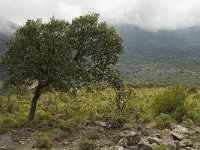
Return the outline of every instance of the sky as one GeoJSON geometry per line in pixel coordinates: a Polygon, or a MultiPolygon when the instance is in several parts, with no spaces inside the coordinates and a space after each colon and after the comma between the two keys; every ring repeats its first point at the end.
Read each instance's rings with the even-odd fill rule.
{"type": "Polygon", "coordinates": [[[21,26],[27,19],[33,19],[42,18],[43,20],[47,20],[53,16],[57,18],[65,19],[69,21],[73,18],[91,12],[96,12],[100,14],[100,21],[106,21],[113,24],[120,23],[127,23],[137,25],[143,28],[148,30],[167,29],[172,29],[181,28],[200,25],[200,0],[0,0],[0,30],[5,25],[7,21],[13,22],[21,26]]]}

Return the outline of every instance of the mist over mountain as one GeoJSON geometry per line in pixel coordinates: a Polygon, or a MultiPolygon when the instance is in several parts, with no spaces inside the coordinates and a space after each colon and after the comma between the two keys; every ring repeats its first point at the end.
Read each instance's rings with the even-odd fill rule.
{"type": "MultiPolygon", "coordinates": [[[[166,30],[148,31],[141,28],[137,26],[129,24],[117,24],[113,26],[122,37],[124,41],[125,50],[117,66],[122,72],[123,77],[129,82],[143,84],[147,84],[153,82],[159,85],[170,85],[174,84],[178,82],[183,83],[190,85],[200,85],[200,78],[199,74],[200,70],[200,27],[198,26],[173,30],[166,30]]],[[[1,22],[0,27],[0,53],[5,52],[5,48],[2,43],[3,39],[10,37],[13,32],[18,27],[14,24],[10,23],[6,23],[7,27],[3,27],[1,22]],[[2,32],[2,29],[3,29],[10,32],[2,32]]]]}

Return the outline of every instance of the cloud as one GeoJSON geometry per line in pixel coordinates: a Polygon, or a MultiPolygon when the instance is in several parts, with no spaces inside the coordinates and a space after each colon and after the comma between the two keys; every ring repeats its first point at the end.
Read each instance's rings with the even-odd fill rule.
{"type": "Polygon", "coordinates": [[[89,12],[96,12],[101,14],[101,19],[109,22],[110,23],[126,23],[135,24],[143,28],[148,29],[171,29],[192,26],[200,25],[200,13],[199,9],[200,5],[200,0],[16,0],[0,0],[0,17],[18,24],[22,24],[28,19],[44,18],[44,21],[52,16],[59,18],[63,18],[69,20],[80,15],[85,14],[89,12]]]}

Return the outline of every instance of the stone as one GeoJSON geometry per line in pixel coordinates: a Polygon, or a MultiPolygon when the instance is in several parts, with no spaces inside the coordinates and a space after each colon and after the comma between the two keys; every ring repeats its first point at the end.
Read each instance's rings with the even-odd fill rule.
{"type": "Polygon", "coordinates": [[[178,133],[187,134],[189,133],[188,128],[183,127],[179,125],[177,125],[173,131],[174,132],[178,133]]]}
{"type": "Polygon", "coordinates": [[[129,146],[133,146],[139,143],[140,141],[140,137],[136,132],[132,131],[130,132],[126,135],[127,141],[128,139],[128,144],[129,146]]]}
{"type": "Polygon", "coordinates": [[[158,138],[161,139],[161,134],[160,133],[156,133],[154,134],[153,135],[153,136],[158,138]]]}
{"type": "Polygon", "coordinates": [[[108,149],[109,150],[123,150],[125,149],[121,146],[113,146],[108,149]]]}
{"type": "Polygon", "coordinates": [[[172,131],[171,133],[174,140],[179,140],[179,141],[184,139],[185,137],[183,134],[172,131]]]}
{"type": "Polygon", "coordinates": [[[163,142],[161,142],[169,148],[167,149],[171,149],[169,150],[174,149],[176,148],[176,144],[175,143],[172,139],[168,138],[169,139],[163,139],[163,142]]]}
{"type": "Polygon", "coordinates": [[[0,150],[6,150],[8,149],[4,146],[2,147],[0,147],[0,150]]]}
{"type": "Polygon", "coordinates": [[[25,131],[30,132],[34,132],[35,130],[31,128],[26,128],[25,131]]]}
{"type": "Polygon", "coordinates": [[[188,139],[183,139],[183,140],[179,142],[181,148],[189,147],[193,147],[193,143],[188,139]]]}
{"type": "Polygon", "coordinates": [[[145,136],[149,136],[150,134],[150,130],[149,130],[146,128],[142,128],[141,133],[141,134],[145,136]]]}
{"type": "Polygon", "coordinates": [[[177,125],[173,131],[171,133],[174,140],[179,140],[180,141],[188,137],[189,132],[188,129],[179,125],[177,125]]]}
{"type": "Polygon", "coordinates": [[[98,126],[100,126],[104,128],[110,128],[111,124],[110,126],[107,122],[101,121],[95,121],[95,125],[98,126]]]}
{"type": "Polygon", "coordinates": [[[151,144],[155,143],[156,144],[160,145],[162,142],[162,140],[156,137],[148,137],[147,141],[151,144]]]}
{"type": "Polygon", "coordinates": [[[148,143],[146,142],[141,142],[137,145],[136,146],[135,150],[153,150],[152,146],[148,143]]]}
{"type": "Polygon", "coordinates": [[[119,140],[121,141],[118,142],[119,147],[120,146],[126,147],[128,145],[128,141],[127,138],[123,138],[119,140]]]}

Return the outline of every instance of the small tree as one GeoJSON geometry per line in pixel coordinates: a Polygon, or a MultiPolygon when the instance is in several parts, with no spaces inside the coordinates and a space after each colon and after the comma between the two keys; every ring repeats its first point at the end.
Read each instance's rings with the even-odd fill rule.
{"type": "Polygon", "coordinates": [[[14,36],[6,42],[7,50],[3,60],[3,63],[6,69],[7,77],[6,83],[16,86],[21,85],[31,85],[34,83],[38,83],[35,89],[34,96],[32,100],[29,116],[29,120],[33,120],[34,118],[38,99],[44,90],[51,88],[58,90],[67,90],[71,88],[76,88],[86,86],[91,83],[108,82],[115,86],[118,90],[120,86],[118,72],[112,67],[117,61],[123,49],[121,36],[118,36],[114,28],[110,27],[104,22],[98,22],[99,15],[94,13],[86,15],[74,19],[71,23],[59,19],[51,18],[49,22],[43,22],[40,20],[29,20],[22,26],[17,29],[14,36]]]}

